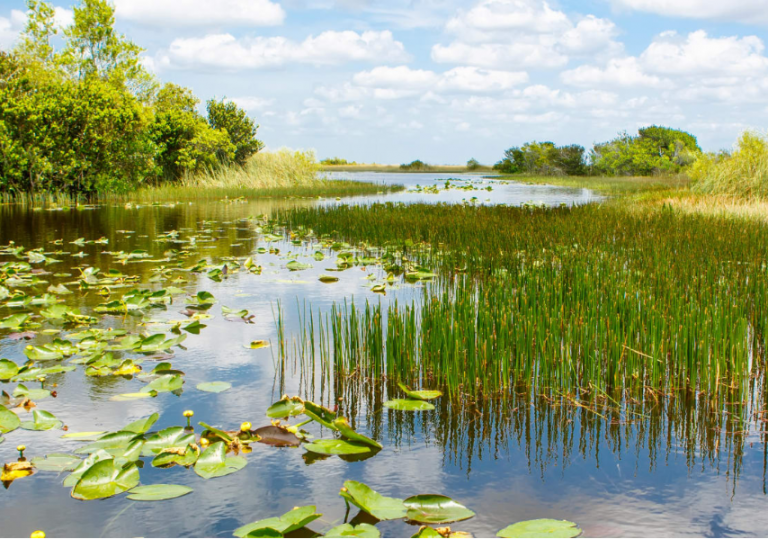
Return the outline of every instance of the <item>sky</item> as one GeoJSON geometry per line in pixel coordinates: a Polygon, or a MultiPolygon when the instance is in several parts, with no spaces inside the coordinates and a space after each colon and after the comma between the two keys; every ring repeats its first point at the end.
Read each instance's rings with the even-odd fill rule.
{"type": "MultiPolygon", "coordinates": [[[[336,156],[357,162],[398,164],[418,159],[435,164],[463,164],[472,157],[488,165],[500,160],[505,149],[533,140],[590,146],[653,123],[683,129],[697,136],[704,150],[730,149],[741,131],[768,127],[768,57],[764,48],[768,26],[768,0],[401,0],[114,0],[118,30],[145,49],[145,63],[160,79],[191,87],[200,99],[229,98],[244,107],[260,126],[259,136],[269,148],[314,149],[320,158],[336,156]]],[[[0,49],[11,48],[26,19],[24,1],[0,0],[0,49]]],[[[71,20],[73,0],[53,0],[61,25],[71,20]]]]}

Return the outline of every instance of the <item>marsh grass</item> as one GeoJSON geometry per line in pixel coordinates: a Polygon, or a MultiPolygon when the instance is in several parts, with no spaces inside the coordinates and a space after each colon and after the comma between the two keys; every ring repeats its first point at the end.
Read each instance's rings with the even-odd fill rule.
{"type": "Polygon", "coordinates": [[[441,277],[411,304],[336,306],[324,327],[337,370],[409,380],[435,379],[456,394],[498,394],[521,382],[547,395],[577,394],[587,388],[626,392],[627,397],[642,399],[647,392],[702,392],[714,399],[732,399],[743,394],[749,381],[763,374],[768,326],[768,282],[767,278],[768,226],[760,222],[747,222],[664,210],[630,211],[614,204],[552,209],[434,205],[384,206],[298,209],[281,216],[295,228],[310,227],[318,234],[402,250],[407,257],[437,269],[441,277]]]}

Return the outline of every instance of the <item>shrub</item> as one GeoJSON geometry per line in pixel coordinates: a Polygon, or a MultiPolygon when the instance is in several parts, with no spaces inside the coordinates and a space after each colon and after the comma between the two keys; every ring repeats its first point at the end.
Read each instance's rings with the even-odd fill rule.
{"type": "Polygon", "coordinates": [[[694,183],[693,189],[698,192],[753,197],[763,197],[768,195],[768,139],[764,136],[754,132],[744,132],[738,140],[732,153],[708,154],[701,154],[687,173],[694,183]]]}
{"type": "Polygon", "coordinates": [[[410,163],[406,164],[401,164],[399,168],[403,170],[414,171],[420,171],[429,170],[430,166],[420,160],[415,160],[410,163]]]}
{"type": "Polygon", "coordinates": [[[208,122],[212,129],[226,131],[234,148],[234,162],[243,166],[251,156],[263,148],[262,142],[256,139],[258,127],[253,119],[249,118],[246,112],[230,101],[223,101],[209,100],[207,104],[208,122]]]}

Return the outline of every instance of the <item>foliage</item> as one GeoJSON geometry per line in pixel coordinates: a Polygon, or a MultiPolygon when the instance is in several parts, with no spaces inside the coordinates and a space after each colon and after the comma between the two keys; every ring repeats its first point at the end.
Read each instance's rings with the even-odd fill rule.
{"type": "Polygon", "coordinates": [[[696,137],[684,131],[658,126],[649,126],[639,130],[637,136],[632,136],[625,132],[613,140],[595,145],[591,153],[591,160],[593,171],[601,175],[618,176],[644,176],[668,173],[678,173],[693,163],[701,152],[696,137]]]}
{"type": "Polygon", "coordinates": [[[214,130],[226,131],[234,148],[234,155],[232,159],[237,165],[244,165],[252,155],[261,150],[263,146],[262,142],[256,139],[256,135],[258,127],[252,119],[248,117],[246,112],[230,101],[209,100],[207,104],[208,122],[214,130]]]}
{"type": "Polygon", "coordinates": [[[551,142],[535,142],[525,143],[522,147],[514,147],[507,150],[504,159],[494,165],[494,170],[509,174],[520,173],[544,175],[563,175],[576,176],[586,174],[585,149],[577,145],[572,145],[559,147],[551,142]]]}
{"type": "Polygon", "coordinates": [[[476,159],[472,158],[468,160],[467,165],[466,164],[468,170],[473,171],[477,170],[481,168],[481,164],[476,159]]]}
{"type": "Polygon", "coordinates": [[[410,163],[400,165],[400,170],[411,171],[426,171],[430,169],[430,166],[424,162],[420,160],[415,160],[410,163]]]}
{"type": "Polygon", "coordinates": [[[768,193],[768,138],[758,133],[746,131],[742,134],[736,144],[734,151],[730,154],[725,153],[715,154],[701,154],[689,170],[688,175],[694,183],[693,190],[704,193],[731,195],[750,197],[765,197],[768,193]]]}
{"type": "Polygon", "coordinates": [[[326,158],[320,161],[320,165],[355,165],[358,164],[354,161],[349,161],[345,159],[337,157],[331,158],[326,158]]]}

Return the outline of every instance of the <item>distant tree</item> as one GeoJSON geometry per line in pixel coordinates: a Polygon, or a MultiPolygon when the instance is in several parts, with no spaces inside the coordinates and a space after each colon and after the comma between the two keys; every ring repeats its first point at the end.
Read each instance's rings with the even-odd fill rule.
{"type": "Polygon", "coordinates": [[[639,130],[637,136],[632,136],[625,132],[621,133],[613,140],[595,145],[590,156],[593,170],[599,174],[610,175],[634,175],[638,176],[667,173],[677,173],[693,163],[702,151],[695,137],[689,133],[679,130],[657,126],[650,126],[639,130]]]}
{"type": "Polygon", "coordinates": [[[558,147],[552,142],[538,142],[534,141],[525,144],[521,147],[514,147],[507,150],[504,159],[496,164],[494,169],[507,174],[521,173],[543,175],[581,175],[586,174],[585,149],[577,145],[558,147]]]}
{"type": "Polygon", "coordinates": [[[414,171],[425,170],[429,170],[430,166],[422,161],[420,160],[415,160],[410,163],[406,164],[400,164],[400,168],[404,170],[414,171]]]}
{"type": "Polygon", "coordinates": [[[476,159],[472,158],[468,161],[466,166],[468,170],[473,171],[478,170],[481,166],[481,165],[476,159]]]}
{"type": "Polygon", "coordinates": [[[320,161],[320,165],[353,165],[357,163],[354,161],[351,162],[345,159],[337,157],[332,158],[327,158],[320,161]]]}
{"type": "Polygon", "coordinates": [[[208,123],[213,129],[226,131],[234,148],[234,162],[240,165],[245,164],[249,157],[261,150],[263,145],[256,137],[258,128],[253,119],[249,118],[246,112],[231,101],[217,101],[213,99],[207,102],[208,123]]]}

